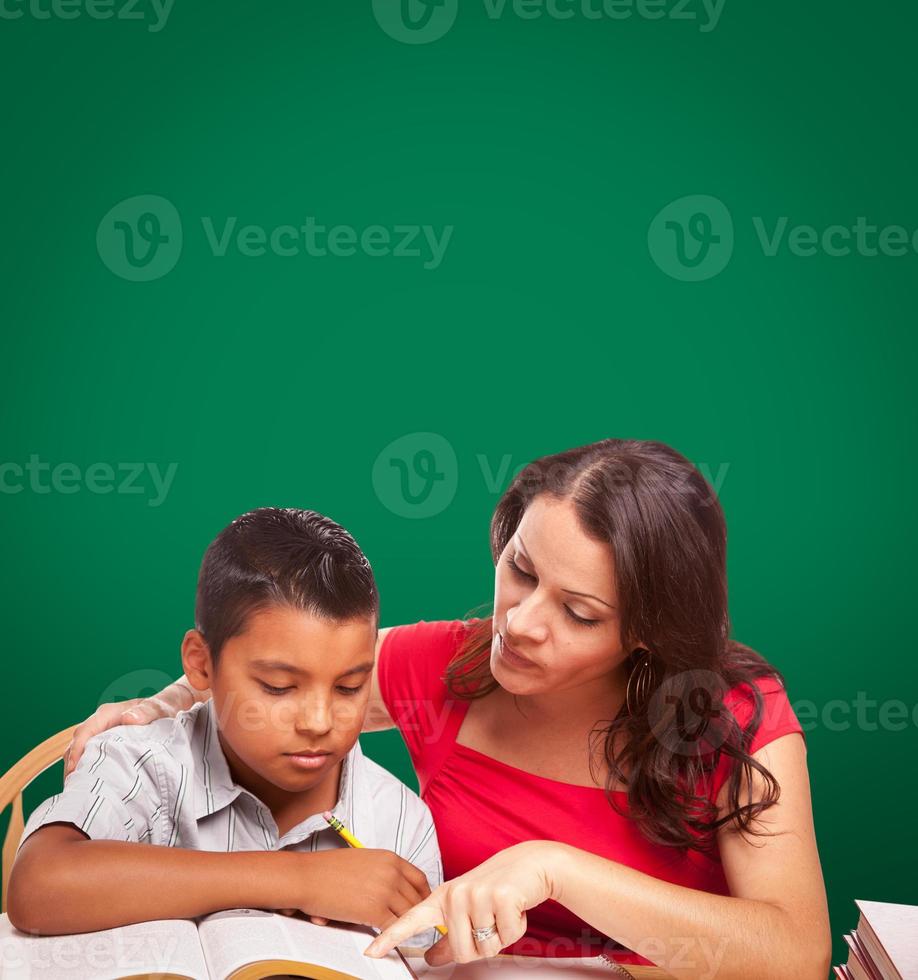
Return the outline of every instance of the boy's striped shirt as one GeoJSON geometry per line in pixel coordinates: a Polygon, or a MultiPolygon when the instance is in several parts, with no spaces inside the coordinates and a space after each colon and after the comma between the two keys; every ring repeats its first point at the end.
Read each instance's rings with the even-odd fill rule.
{"type": "MultiPolygon", "coordinates": [[[[92,839],[108,839],[212,851],[277,850],[315,851],[347,846],[318,812],[280,836],[269,807],[234,781],[220,743],[212,701],[194,705],[173,719],[162,719],[145,726],[119,726],[89,740],[77,768],[66,781],[63,791],[38,806],[28,820],[20,844],[41,825],[68,822],[92,839]]],[[[432,889],[443,883],[439,847],[430,811],[417,795],[381,766],[366,757],[357,741],[343,761],[338,800],[332,811],[366,847],[391,849],[423,871],[432,889]]],[[[433,932],[423,939],[432,942],[438,937],[433,932]]]]}

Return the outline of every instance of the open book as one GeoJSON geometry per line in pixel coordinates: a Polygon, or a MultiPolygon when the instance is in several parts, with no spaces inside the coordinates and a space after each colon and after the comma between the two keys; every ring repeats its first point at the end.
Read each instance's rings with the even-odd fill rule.
{"type": "Polygon", "coordinates": [[[362,954],[376,934],[368,928],[342,925],[317,926],[305,919],[251,909],[235,909],[191,920],[159,920],[96,932],[67,936],[34,937],[14,929],[5,915],[0,920],[0,972],[4,980],[26,980],[39,977],[43,980],[254,980],[281,975],[328,980],[405,980],[415,976],[398,951],[392,951],[385,959],[369,959],[362,954]]]}

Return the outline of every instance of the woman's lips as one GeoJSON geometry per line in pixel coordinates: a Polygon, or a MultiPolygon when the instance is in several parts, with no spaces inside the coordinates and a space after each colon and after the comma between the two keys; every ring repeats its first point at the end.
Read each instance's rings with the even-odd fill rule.
{"type": "Polygon", "coordinates": [[[518,653],[506,643],[502,634],[499,634],[500,641],[499,648],[499,655],[509,666],[523,668],[531,668],[536,666],[534,662],[518,653]]]}

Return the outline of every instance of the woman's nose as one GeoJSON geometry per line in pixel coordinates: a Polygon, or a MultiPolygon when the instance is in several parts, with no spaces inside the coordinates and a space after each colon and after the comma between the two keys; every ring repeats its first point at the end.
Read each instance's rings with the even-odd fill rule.
{"type": "Polygon", "coordinates": [[[513,637],[524,638],[533,643],[543,642],[547,637],[547,628],[544,622],[544,617],[540,611],[539,604],[535,599],[536,592],[528,594],[517,606],[508,609],[506,616],[507,632],[512,642],[513,637]]]}

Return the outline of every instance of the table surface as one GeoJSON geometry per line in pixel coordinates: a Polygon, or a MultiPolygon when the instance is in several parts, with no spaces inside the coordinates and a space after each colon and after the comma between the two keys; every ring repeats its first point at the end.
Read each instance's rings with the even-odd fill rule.
{"type": "MultiPolygon", "coordinates": [[[[429,980],[436,978],[463,980],[523,980],[537,972],[544,976],[553,974],[560,980],[594,980],[598,977],[614,978],[619,975],[612,968],[594,958],[590,959],[570,958],[540,959],[520,957],[500,956],[467,964],[452,964],[448,966],[432,968],[427,965],[420,950],[403,948],[408,963],[420,979],[429,980]]],[[[659,967],[623,965],[630,975],[637,980],[672,980],[671,974],[659,967]]]]}

